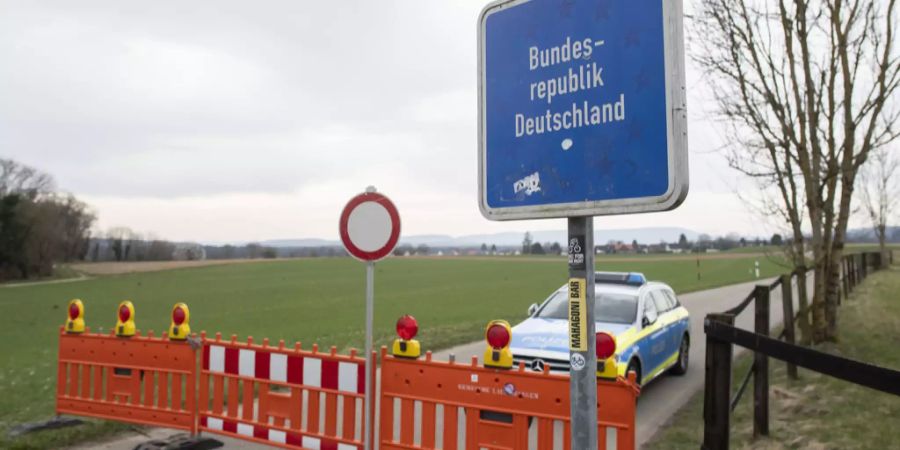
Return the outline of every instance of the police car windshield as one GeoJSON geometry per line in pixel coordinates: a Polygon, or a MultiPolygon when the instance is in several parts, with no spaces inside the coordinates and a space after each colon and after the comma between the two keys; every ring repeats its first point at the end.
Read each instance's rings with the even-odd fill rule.
{"type": "MultiPolygon", "coordinates": [[[[595,321],[602,322],[630,324],[635,320],[637,308],[637,295],[622,293],[596,292],[595,301],[595,321]]],[[[537,318],[554,319],[568,319],[568,306],[567,291],[557,291],[537,314],[537,318]]]]}

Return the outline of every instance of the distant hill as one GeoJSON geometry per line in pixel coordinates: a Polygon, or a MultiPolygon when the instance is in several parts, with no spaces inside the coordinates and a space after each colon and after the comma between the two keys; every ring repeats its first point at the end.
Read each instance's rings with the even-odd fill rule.
{"type": "MultiPolygon", "coordinates": [[[[448,235],[423,235],[401,236],[400,243],[415,246],[424,244],[433,247],[477,247],[482,244],[502,246],[517,246],[521,245],[525,232],[500,232],[502,233],[466,235],[456,237],[448,235]]],[[[700,234],[690,229],[671,227],[646,227],[648,228],[626,229],[595,230],[595,244],[604,244],[612,240],[630,243],[634,240],[644,244],[651,244],[663,241],[671,243],[677,242],[682,233],[691,241],[695,241],[700,234]]],[[[311,239],[288,239],[272,240],[260,242],[263,246],[280,247],[320,247],[341,245],[338,240],[311,239]]],[[[558,242],[562,245],[566,240],[567,234],[566,230],[552,230],[531,232],[533,242],[558,242]]]]}
{"type": "Polygon", "coordinates": [[[324,247],[328,246],[341,245],[340,241],[315,238],[306,238],[304,239],[290,239],[270,240],[259,242],[262,246],[277,247],[324,247]]]}
{"type": "MultiPolygon", "coordinates": [[[[662,241],[671,242],[677,242],[682,233],[690,240],[695,241],[700,234],[690,229],[670,227],[647,227],[649,228],[625,229],[595,230],[594,235],[595,244],[604,244],[610,241],[621,241],[631,243],[634,239],[643,244],[658,243],[662,241]]],[[[483,243],[507,246],[516,246],[521,245],[525,232],[502,232],[504,233],[485,234],[462,236],[452,240],[457,246],[479,246],[483,243]]],[[[551,230],[549,231],[532,231],[531,235],[534,242],[554,242],[565,243],[567,236],[567,230],[551,230]]]]}
{"type": "MultiPolygon", "coordinates": [[[[863,228],[849,229],[847,232],[847,242],[856,243],[875,243],[877,240],[873,229],[869,227],[863,228]]],[[[888,226],[886,230],[887,242],[896,243],[900,242],[900,226],[888,226]]]]}

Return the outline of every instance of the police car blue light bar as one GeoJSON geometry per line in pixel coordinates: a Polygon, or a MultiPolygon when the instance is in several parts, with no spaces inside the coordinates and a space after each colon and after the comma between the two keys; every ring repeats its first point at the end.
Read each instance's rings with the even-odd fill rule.
{"type": "Polygon", "coordinates": [[[647,283],[646,277],[642,273],[634,272],[627,273],[625,272],[595,272],[595,283],[616,284],[620,284],[636,286],[641,286],[647,283]]]}

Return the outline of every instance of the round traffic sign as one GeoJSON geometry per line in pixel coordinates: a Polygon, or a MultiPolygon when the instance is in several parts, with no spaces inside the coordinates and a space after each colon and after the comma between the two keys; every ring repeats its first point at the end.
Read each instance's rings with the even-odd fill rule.
{"type": "Polygon", "coordinates": [[[351,199],[344,208],[340,218],[339,229],[342,242],[347,251],[354,257],[363,261],[377,261],[389,255],[398,242],[400,233],[400,219],[398,211],[392,202],[385,196],[376,192],[367,190],[351,199]]]}

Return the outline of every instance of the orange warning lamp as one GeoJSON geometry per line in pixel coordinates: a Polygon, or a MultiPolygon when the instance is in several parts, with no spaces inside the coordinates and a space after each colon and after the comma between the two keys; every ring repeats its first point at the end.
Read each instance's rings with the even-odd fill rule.
{"type": "Polygon", "coordinates": [[[493,368],[508,369],[512,368],[513,362],[512,354],[509,346],[511,339],[511,328],[508,322],[503,320],[494,320],[488,323],[485,332],[485,338],[488,345],[484,353],[484,366],[493,368]]]}
{"type": "Polygon", "coordinates": [[[597,377],[599,378],[615,380],[618,375],[618,369],[615,356],[616,348],[615,336],[605,332],[597,332],[595,338],[597,362],[597,377]]]}
{"type": "Polygon", "coordinates": [[[69,302],[65,329],[67,333],[82,333],[85,331],[84,308],[82,301],[79,299],[74,299],[69,302]]]}
{"type": "Polygon", "coordinates": [[[189,336],[191,331],[189,323],[190,319],[190,315],[188,306],[185,303],[181,302],[174,305],[172,311],[172,319],[168,335],[171,340],[184,340],[189,336]]]}
{"type": "Polygon", "coordinates": [[[136,328],[134,320],[135,312],[132,302],[125,300],[120,303],[118,309],[116,329],[116,335],[122,337],[130,337],[134,335],[136,331],[136,328]]]}
{"type": "Polygon", "coordinates": [[[416,319],[410,315],[404,315],[397,320],[396,327],[396,332],[400,338],[394,340],[392,347],[392,352],[393,356],[414,359],[418,358],[421,354],[420,342],[414,339],[418,331],[418,325],[416,319]]]}

